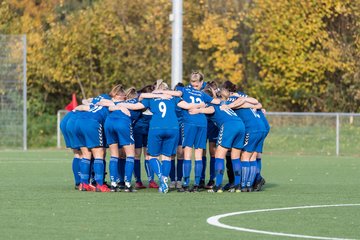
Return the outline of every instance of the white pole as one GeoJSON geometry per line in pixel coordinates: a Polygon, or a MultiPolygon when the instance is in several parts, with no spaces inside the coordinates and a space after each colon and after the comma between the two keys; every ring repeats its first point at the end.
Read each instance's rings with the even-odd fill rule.
{"type": "Polygon", "coordinates": [[[57,147],[58,149],[61,148],[60,137],[60,111],[61,111],[60,109],[57,113],[57,147]]]}
{"type": "Polygon", "coordinates": [[[183,7],[183,1],[181,0],[172,0],[173,5],[172,6],[172,16],[171,14],[170,19],[172,22],[172,53],[171,57],[172,61],[171,76],[171,87],[174,88],[177,83],[182,82],[182,50],[183,46],[182,45],[183,25],[182,21],[183,7]]]}
{"type": "Polygon", "coordinates": [[[27,149],[27,64],[26,58],[27,56],[27,46],[26,35],[23,35],[22,39],[23,43],[23,150],[26,151],[27,149]]]}

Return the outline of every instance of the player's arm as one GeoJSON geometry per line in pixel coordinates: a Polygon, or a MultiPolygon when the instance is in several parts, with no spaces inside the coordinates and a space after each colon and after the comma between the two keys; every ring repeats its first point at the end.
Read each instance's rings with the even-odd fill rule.
{"type": "Polygon", "coordinates": [[[211,106],[204,108],[200,108],[190,109],[189,112],[191,114],[197,114],[201,113],[206,114],[213,114],[215,112],[215,108],[212,106],[211,106]]]}
{"type": "Polygon", "coordinates": [[[171,90],[156,90],[152,92],[154,93],[158,93],[165,94],[177,97],[181,97],[182,96],[182,92],[181,91],[171,90]]]}
{"type": "Polygon", "coordinates": [[[82,104],[83,105],[79,105],[73,110],[78,111],[89,111],[90,109],[90,105],[86,105],[82,104]]]}
{"type": "Polygon", "coordinates": [[[112,111],[119,110],[123,112],[124,114],[130,117],[131,115],[130,110],[123,106],[121,106],[118,104],[119,105],[114,105],[109,107],[109,110],[112,111]],[[117,107],[116,108],[116,109],[113,108],[117,107]]]}
{"type": "Polygon", "coordinates": [[[235,108],[233,109],[242,108],[249,108],[247,107],[243,107],[243,105],[247,103],[250,104],[255,105],[259,103],[255,98],[249,97],[240,97],[233,102],[229,104],[228,105],[229,108],[235,108]]]}
{"type": "Polygon", "coordinates": [[[183,109],[188,110],[192,109],[201,108],[205,107],[205,103],[201,102],[202,103],[188,103],[183,100],[181,101],[176,105],[179,107],[183,109]]]}
{"type": "Polygon", "coordinates": [[[172,95],[167,94],[163,94],[147,93],[142,93],[139,97],[139,101],[140,101],[147,98],[155,98],[168,99],[172,98],[172,95]]]}
{"type": "Polygon", "coordinates": [[[115,104],[112,100],[106,99],[102,99],[102,100],[95,104],[95,105],[108,107],[116,105],[115,104]]]}
{"type": "Polygon", "coordinates": [[[88,99],[83,99],[82,102],[83,105],[90,105],[92,103],[93,99],[94,98],[86,98],[88,99]]]}
{"type": "Polygon", "coordinates": [[[139,102],[134,104],[128,103],[120,103],[114,106],[109,107],[109,109],[110,111],[121,110],[122,107],[127,108],[125,109],[136,110],[144,109],[146,107],[141,103],[139,102]]]}

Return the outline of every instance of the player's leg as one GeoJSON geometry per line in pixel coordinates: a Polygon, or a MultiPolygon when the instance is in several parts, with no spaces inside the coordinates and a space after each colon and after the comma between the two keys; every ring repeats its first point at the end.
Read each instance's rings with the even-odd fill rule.
{"type": "Polygon", "coordinates": [[[227,148],[223,147],[220,145],[218,145],[215,155],[215,171],[216,175],[215,180],[215,185],[212,189],[216,192],[220,192],[222,191],[221,188],[223,180],[224,170],[224,159],[228,150],[227,148]]]}
{"type": "Polygon", "coordinates": [[[90,160],[92,156],[90,149],[89,149],[86,147],[81,147],[81,150],[83,158],[82,159],[80,163],[80,172],[81,182],[79,188],[80,191],[95,191],[95,187],[89,185],[90,175],[90,160]]]}
{"type": "Polygon", "coordinates": [[[120,189],[124,189],[125,187],[125,173],[126,155],[123,146],[119,146],[118,152],[119,152],[118,170],[119,182],[120,180],[119,185],[120,189]]]}
{"type": "Polygon", "coordinates": [[[126,155],[125,172],[125,191],[128,192],[132,192],[133,190],[131,184],[132,175],[134,170],[134,163],[135,149],[134,144],[129,144],[131,145],[124,145],[123,147],[126,155]]]}
{"type": "Polygon", "coordinates": [[[194,170],[195,174],[194,185],[193,191],[199,191],[199,187],[202,173],[203,165],[202,156],[203,158],[203,150],[206,149],[206,144],[207,130],[206,126],[204,127],[198,127],[197,126],[195,134],[196,133],[194,141],[194,147],[195,165],[194,170]]]}
{"type": "Polygon", "coordinates": [[[105,148],[101,147],[94,147],[96,148],[92,148],[91,151],[94,157],[94,164],[95,180],[97,184],[96,187],[96,191],[99,192],[110,192],[110,190],[104,182],[104,170],[105,166],[104,161],[105,152],[105,148]]]}
{"type": "Polygon", "coordinates": [[[120,182],[119,174],[118,170],[119,158],[119,148],[118,143],[114,143],[109,145],[109,149],[111,157],[110,156],[109,169],[110,179],[111,183],[110,190],[113,192],[119,191],[119,187],[118,185],[120,182]]]}
{"type": "Polygon", "coordinates": [[[216,146],[216,142],[212,141],[209,141],[209,147],[210,159],[209,176],[209,180],[205,188],[210,189],[214,186],[215,182],[214,180],[216,176],[215,167],[215,158],[216,146]]]}
{"type": "Polygon", "coordinates": [[[143,140],[143,134],[134,131],[135,150],[134,169],[134,176],[136,181],[135,186],[136,190],[137,189],[147,188],[143,185],[141,178],[141,158],[142,150],[143,144],[142,146],[143,140]]]}

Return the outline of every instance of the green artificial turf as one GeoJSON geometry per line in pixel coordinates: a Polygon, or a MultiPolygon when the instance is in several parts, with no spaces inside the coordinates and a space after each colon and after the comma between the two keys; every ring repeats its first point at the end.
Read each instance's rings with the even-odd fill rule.
{"type": "MultiPolygon", "coordinates": [[[[80,192],[74,190],[71,168],[71,152],[64,150],[23,151],[0,151],[0,239],[111,239],[227,239],[292,239],[292,238],[251,233],[219,228],[208,224],[206,219],[215,215],[248,210],[303,206],[338,204],[360,204],[359,180],[360,166],[359,159],[350,157],[263,155],[263,174],[267,182],[263,191],[251,193],[209,193],[205,192],[195,193],[183,193],[171,192],[167,194],[160,194],[154,189],[146,189],[133,193],[110,193],[80,192]]],[[[238,215],[221,219],[220,222],[233,226],[249,228],[267,231],[316,236],[359,239],[360,233],[360,206],[304,209],[238,215]]],[[[145,171],[142,167],[143,177],[145,171]]]]}

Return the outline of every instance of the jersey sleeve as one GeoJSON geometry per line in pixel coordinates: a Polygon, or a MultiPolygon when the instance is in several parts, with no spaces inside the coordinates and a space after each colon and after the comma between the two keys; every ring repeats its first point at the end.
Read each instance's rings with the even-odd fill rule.
{"type": "Polygon", "coordinates": [[[208,95],[204,93],[202,93],[202,96],[205,103],[209,103],[214,99],[208,95]]]}
{"type": "Polygon", "coordinates": [[[145,107],[146,108],[150,108],[150,99],[143,99],[141,102],[145,107]]]}

